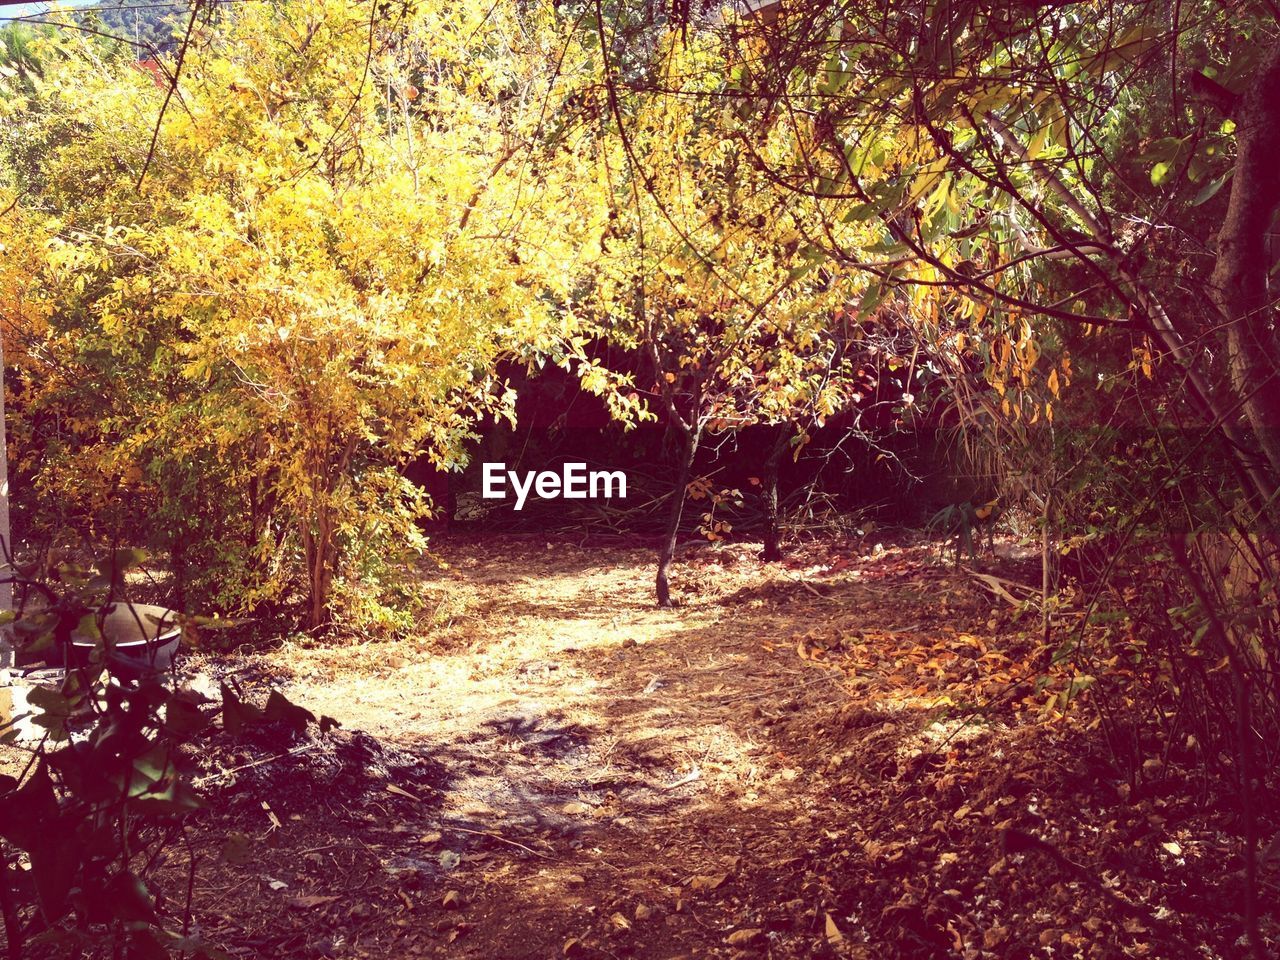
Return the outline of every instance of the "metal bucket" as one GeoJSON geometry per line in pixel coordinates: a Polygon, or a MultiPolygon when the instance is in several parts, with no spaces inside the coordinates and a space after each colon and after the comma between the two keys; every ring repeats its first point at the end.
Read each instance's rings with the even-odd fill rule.
{"type": "MultiPolygon", "coordinates": [[[[118,665],[142,671],[169,669],[179,645],[181,631],[177,621],[177,612],[165,607],[148,604],[115,603],[94,611],[100,618],[102,634],[118,665]]],[[[94,638],[73,632],[71,637],[73,661],[84,663],[97,642],[94,638]]]]}

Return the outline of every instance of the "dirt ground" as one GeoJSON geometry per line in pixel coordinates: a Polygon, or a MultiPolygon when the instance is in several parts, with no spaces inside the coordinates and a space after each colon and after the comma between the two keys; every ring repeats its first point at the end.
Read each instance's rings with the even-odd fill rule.
{"type": "MultiPolygon", "coordinates": [[[[429,574],[439,627],[416,641],[290,645],[263,655],[190,661],[196,684],[234,679],[247,693],[277,686],[294,702],[341,721],[341,730],[293,742],[263,742],[203,755],[199,785],[214,804],[196,826],[195,929],[234,956],[270,958],[841,957],[1224,957],[1240,955],[1230,901],[1234,851],[1222,811],[1175,801],[1157,785],[1122,784],[1073,719],[1045,722],[1026,660],[1037,623],[963,571],[938,563],[936,547],[869,539],[806,546],[788,563],[763,565],[753,544],[703,548],[677,566],[682,606],[662,611],[652,604],[652,553],[533,540],[458,540],[439,547],[448,569],[429,574]]],[[[1010,591],[1031,572],[1007,560],[998,568],[1010,591]]]]}

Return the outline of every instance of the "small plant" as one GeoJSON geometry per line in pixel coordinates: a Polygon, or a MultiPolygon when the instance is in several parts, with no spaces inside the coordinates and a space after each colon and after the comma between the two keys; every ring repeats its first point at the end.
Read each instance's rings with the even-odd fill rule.
{"type": "Polygon", "coordinates": [[[927,527],[930,532],[942,535],[944,539],[941,555],[944,559],[948,545],[954,545],[956,565],[960,563],[962,554],[967,553],[971,559],[976,560],[984,528],[987,536],[988,549],[993,552],[994,523],[999,515],[999,502],[997,498],[978,505],[971,501],[948,505],[937,512],[930,520],[927,527]]]}
{"type": "MultiPolygon", "coordinates": [[[[33,956],[119,957],[159,960],[175,955],[196,959],[224,956],[191,933],[191,900],[196,859],[188,846],[187,898],[176,909],[167,903],[155,874],[165,852],[186,837],[186,819],[204,804],[191,785],[180,748],[210,730],[218,709],[207,709],[208,699],[173,683],[173,677],[120,654],[104,623],[122,586],[124,569],[143,560],[141,551],[115,551],[90,568],[62,569],[62,594],[45,584],[12,576],[8,581],[43,599],[18,615],[6,614],[19,657],[60,659],[67,667],[56,687],[32,686],[25,696],[29,711],[0,724],[0,738],[16,743],[20,727],[33,731],[19,747],[30,754],[20,776],[0,776],[0,903],[9,960],[33,956]]],[[[223,730],[235,736],[248,725],[275,721],[296,729],[316,719],[275,692],[262,710],[243,703],[234,693],[223,690],[223,730]]]]}

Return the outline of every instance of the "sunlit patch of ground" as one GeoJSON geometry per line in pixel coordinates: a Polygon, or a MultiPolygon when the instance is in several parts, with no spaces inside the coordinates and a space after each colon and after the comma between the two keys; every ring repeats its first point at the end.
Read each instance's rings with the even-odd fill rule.
{"type": "MultiPolygon", "coordinates": [[[[725,636],[748,629],[754,641],[783,640],[787,624],[744,622],[741,613],[718,602],[732,590],[769,582],[768,572],[742,548],[718,551],[680,577],[689,595],[680,609],[658,610],[651,602],[651,554],[602,552],[560,546],[506,557],[454,557],[444,589],[458,582],[474,600],[447,631],[419,645],[375,644],[352,649],[284,647],[268,659],[293,677],[285,691],[290,697],[377,737],[468,757],[456,774],[441,814],[489,824],[489,829],[574,832],[608,825],[632,830],[672,807],[738,801],[755,804],[796,775],[770,757],[755,731],[735,722],[740,713],[821,671],[784,657],[766,664],[739,634],[730,645],[725,636]],[[754,688],[742,689],[742,678],[752,674],[754,688]]],[[[839,696],[837,676],[825,682],[830,696],[839,696]]]]}

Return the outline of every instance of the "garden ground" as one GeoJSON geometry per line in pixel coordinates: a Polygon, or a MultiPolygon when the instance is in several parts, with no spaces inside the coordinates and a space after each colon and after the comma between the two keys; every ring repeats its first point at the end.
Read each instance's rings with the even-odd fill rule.
{"type": "Polygon", "coordinates": [[[674,610],[652,605],[652,552],[538,539],[455,539],[439,549],[445,566],[429,573],[439,627],[420,641],[292,644],[268,653],[194,660],[196,684],[232,680],[248,694],[278,685],[294,702],[339,720],[343,728],[302,742],[267,738],[207,752],[199,780],[215,811],[199,817],[193,924],[234,955],[257,957],[1025,957],[1236,956],[1239,924],[1229,909],[1240,882],[1227,809],[1180,799],[1163,772],[1146,783],[1122,782],[1080,719],[1044,719],[1037,616],[1010,603],[1035,570],[1007,556],[981,577],[938,560],[937,548],[905,536],[882,542],[874,537],[806,545],[786,564],[762,564],[753,545],[705,547],[685,555],[677,570],[684,603],[674,610]]]}

